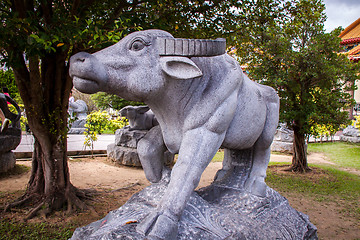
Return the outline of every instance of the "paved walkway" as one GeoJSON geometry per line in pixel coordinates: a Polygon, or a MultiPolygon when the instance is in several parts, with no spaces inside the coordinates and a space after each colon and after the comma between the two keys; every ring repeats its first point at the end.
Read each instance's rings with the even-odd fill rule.
{"type": "MultiPolygon", "coordinates": [[[[91,154],[91,149],[88,147],[85,148],[84,143],[85,139],[85,135],[81,134],[68,134],[68,155],[70,156],[83,155],[87,155],[91,154]]],[[[34,139],[31,134],[23,134],[20,145],[14,150],[17,158],[30,158],[32,154],[33,150],[34,139]]],[[[104,134],[102,135],[98,135],[98,140],[94,144],[94,154],[106,154],[106,150],[108,145],[115,142],[115,135],[104,134]]],[[[335,136],[335,140],[339,140],[339,136],[335,136]]],[[[311,137],[310,142],[315,141],[311,137]]]]}
{"type": "MultiPolygon", "coordinates": [[[[84,143],[85,139],[85,135],[81,134],[69,134],[67,139],[68,155],[80,155],[91,154],[90,148],[88,147],[85,148],[84,143]]],[[[14,150],[17,158],[26,158],[31,157],[31,153],[33,152],[34,137],[30,134],[23,134],[20,145],[14,150]]],[[[103,134],[105,135],[98,135],[98,140],[94,144],[94,153],[105,153],[108,145],[115,142],[115,135],[103,134]]]]}

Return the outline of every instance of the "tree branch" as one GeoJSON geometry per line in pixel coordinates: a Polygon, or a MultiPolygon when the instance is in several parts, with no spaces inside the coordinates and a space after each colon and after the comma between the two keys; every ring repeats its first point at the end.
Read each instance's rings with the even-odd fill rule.
{"type": "Polygon", "coordinates": [[[16,83],[21,94],[21,98],[25,101],[29,101],[30,97],[28,94],[27,89],[29,89],[30,85],[30,74],[26,66],[23,54],[24,53],[20,51],[16,51],[16,50],[12,48],[10,49],[6,49],[7,53],[12,53],[13,59],[12,63],[9,64],[12,68],[14,72],[15,78],[16,83]]]}
{"type": "Polygon", "coordinates": [[[43,12],[46,24],[50,24],[52,20],[52,0],[48,0],[47,2],[43,1],[41,4],[41,8],[43,12]]]}
{"type": "Polygon", "coordinates": [[[102,27],[107,28],[105,27],[113,23],[120,15],[123,9],[127,7],[131,7],[132,5],[132,10],[138,5],[143,3],[145,1],[141,1],[137,0],[133,1],[133,3],[128,3],[128,2],[123,0],[123,1],[120,2],[114,10],[112,15],[104,25],[104,26],[102,27]]]}
{"type": "Polygon", "coordinates": [[[72,17],[76,15],[75,12],[76,14],[76,12],[79,8],[81,1],[82,0],[74,0],[71,8],[70,15],[72,17]]]}
{"type": "Polygon", "coordinates": [[[26,16],[26,11],[24,3],[24,1],[20,0],[14,0],[13,2],[12,0],[12,5],[13,5],[12,9],[13,9],[17,12],[19,13],[19,17],[21,18],[25,18],[26,16]]]}

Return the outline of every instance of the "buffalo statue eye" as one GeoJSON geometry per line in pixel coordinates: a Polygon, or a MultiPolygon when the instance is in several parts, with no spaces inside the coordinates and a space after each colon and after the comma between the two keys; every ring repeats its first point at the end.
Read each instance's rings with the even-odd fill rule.
{"type": "Polygon", "coordinates": [[[145,46],[145,43],[144,42],[140,40],[138,40],[134,41],[131,45],[130,50],[134,51],[138,51],[142,50],[145,46]]]}

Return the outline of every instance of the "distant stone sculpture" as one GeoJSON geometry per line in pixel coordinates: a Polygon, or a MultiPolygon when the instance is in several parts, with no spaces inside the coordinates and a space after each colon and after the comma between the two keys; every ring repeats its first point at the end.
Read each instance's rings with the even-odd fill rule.
{"type": "Polygon", "coordinates": [[[12,151],[20,144],[21,140],[21,132],[20,123],[21,111],[17,103],[10,97],[0,92],[0,107],[2,118],[2,125],[0,135],[0,172],[5,172],[11,169],[15,166],[16,161],[16,157],[12,151]],[[13,113],[9,110],[8,102],[13,105],[18,113],[17,114],[13,113]]]}
{"type": "MultiPolygon", "coordinates": [[[[108,145],[107,150],[108,158],[121,165],[141,167],[142,166],[141,161],[147,163],[149,157],[154,157],[152,156],[146,156],[149,154],[148,149],[142,150],[142,148],[139,152],[138,145],[143,146],[142,142],[147,140],[142,140],[147,134],[151,135],[155,131],[157,135],[154,134],[153,137],[159,139],[152,142],[161,142],[163,153],[163,161],[165,165],[169,165],[173,163],[174,157],[166,148],[164,144],[160,129],[148,131],[158,125],[158,123],[154,115],[148,106],[127,106],[120,110],[120,116],[125,117],[129,120],[129,125],[115,131],[115,143],[108,145]],[[141,159],[139,157],[139,153],[140,151],[141,159]]],[[[149,138],[148,135],[145,139],[149,138]]]]}
{"type": "Polygon", "coordinates": [[[74,112],[75,118],[76,119],[71,125],[71,127],[68,133],[71,134],[81,134],[85,131],[85,127],[84,126],[86,123],[87,114],[88,108],[86,103],[82,100],[77,100],[73,102],[69,102],[69,109],[73,114],[74,112]]]}
{"type": "Polygon", "coordinates": [[[288,128],[287,127],[285,123],[281,123],[279,127],[277,128],[271,147],[271,151],[286,153],[293,153],[293,148],[294,132],[288,128]]]}
{"type": "Polygon", "coordinates": [[[153,112],[152,112],[148,106],[126,106],[120,110],[120,116],[125,117],[129,120],[130,130],[149,130],[153,127],[157,125],[158,125],[158,123],[153,112]]]}
{"type": "Polygon", "coordinates": [[[342,135],[340,135],[340,141],[350,142],[355,143],[359,143],[360,141],[360,130],[353,126],[354,125],[350,125],[344,129],[342,135]]]}
{"type": "Polygon", "coordinates": [[[75,232],[72,239],[99,239],[103,236],[109,239],[114,235],[138,239],[146,238],[151,239],[254,239],[268,235],[266,224],[272,227],[269,239],[316,239],[316,228],[303,215],[293,210],[281,196],[265,184],[266,171],[270,156],[270,146],[278,123],[279,99],[274,89],[256,83],[244,75],[238,63],[226,53],[225,39],[209,40],[176,39],[169,33],[159,30],[148,30],[130,34],[115,45],[93,54],[79,53],[70,58],[70,74],[77,89],[85,93],[93,93],[103,91],[116,94],[126,99],[145,102],[155,114],[160,127],[149,130],[160,131],[167,149],[173,154],[178,153],[178,160],[170,172],[164,165],[162,155],[163,145],[151,134],[141,139],[141,151],[150,153],[144,161],[143,167],[147,177],[154,184],[137,195],[138,199],[119,209],[119,214],[115,221],[109,221],[111,217],[75,232]],[[199,194],[194,192],[199,182],[201,175],[221,145],[226,150],[223,165],[214,183],[199,194]],[[288,230],[289,222],[297,228],[288,230]],[[226,206],[231,208],[225,211],[226,206]]]}

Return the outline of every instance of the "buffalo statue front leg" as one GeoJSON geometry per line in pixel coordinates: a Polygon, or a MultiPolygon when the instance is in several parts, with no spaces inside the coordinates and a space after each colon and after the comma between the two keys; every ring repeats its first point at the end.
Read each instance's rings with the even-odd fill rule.
{"type": "Polygon", "coordinates": [[[151,129],[148,132],[137,144],[137,151],[144,171],[147,179],[152,183],[160,182],[162,176],[162,172],[164,167],[164,152],[166,151],[166,147],[164,143],[160,126],[156,126],[151,129]]]}
{"type": "Polygon", "coordinates": [[[190,197],[195,188],[197,187],[203,172],[208,165],[219,148],[224,139],[225,133],[215,133],[206,129],[206,127],[201,127],[185,132],[180,147],[178,159],[172,170],[171,175],[170,182],[164,195],[155,211],[147,216],[137,227],[137,231],[147,236],[148,239],[176,239],[178,227],[178,223],[190,197]]]}

